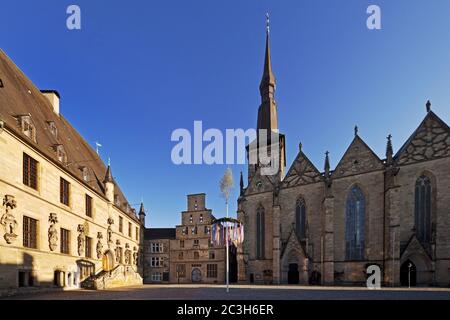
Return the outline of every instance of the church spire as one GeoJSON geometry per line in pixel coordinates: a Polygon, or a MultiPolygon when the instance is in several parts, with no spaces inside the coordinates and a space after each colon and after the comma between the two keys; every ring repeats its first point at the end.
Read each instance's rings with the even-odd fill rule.
{"type": "Polygon", "coordinates": [[[266,39],[265,56],[263,74],[262,79],[260,85],[260,90],[262,102],[268,101],[274,98],[275,87],[276,85],[276,80],[272,70],[271,58],[270,47],[270,39],[269,35],[270,31],[270,24],[269,15],[267,12],[266,17],[266,39]]]}
{"type": "Polygon", "coordinates": [[[270,39],[269,35],[270,29],[270,25],[269,14],[266,14],[266,37],[265,56],[262,80],[261,81],[260,85],[261,105],[258,112],[258,122],[257,129],[265,129],[269,131],[277,131],[278,129],[277,108],[274,99],[275,90],[276,86],[276,80],[272,70],[270,46],[270,39]]]}

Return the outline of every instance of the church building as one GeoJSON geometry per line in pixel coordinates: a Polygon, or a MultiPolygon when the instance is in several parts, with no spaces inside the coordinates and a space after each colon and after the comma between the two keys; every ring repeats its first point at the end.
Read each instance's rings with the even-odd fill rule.
{"type": "MultiPolygon", "coordinates": [[[[245,224],[245,241],[238,253],[239,281],[250,283],[347,285],[365,285],[367,277],[366,268],[371,265],[379,265],[381,272],[381,284],[388,286],[412,285],[429,286],[450,286],[450,127],[431,110],[431,103],[427,101],[425,117],[401,148],[394,154],[391,136],[387,136],[386,155],[381,157],[374,153],[355,128],[354,137],[337,166],[331,169],[328,152],[321,171],[309,159],[300,146],[297,156],[285,174],[285,136],[279,132],[277,105],[275,101],[276,80],[272,69],[269,34],[267,30],[263,77],[260,85],[261,103],[258,111],[257,128],[278,134],[278,139],[269,141],[266,151],[279,161],[279,170],[274,175],[265,175],[260,172],[264,166],[259,162],[248,165],[248,179],[246,188],[241,175],[241,192],[238,201],[238,218],[245,224]]],[[[251,143],[247,148],[249,157],[260,148],[259,143],[251,143]]]]}

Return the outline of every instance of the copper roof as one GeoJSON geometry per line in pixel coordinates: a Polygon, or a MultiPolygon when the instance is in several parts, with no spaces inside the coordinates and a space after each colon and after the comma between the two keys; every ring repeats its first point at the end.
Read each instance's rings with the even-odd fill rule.
{"type": "MultiPolygon", "coordinates": [[[[5,121],[5,127],[12,132],[32,148],[42,154],[68,174],[72,176],[105,199],[103,180],[107,172],[107,168],[95,151],[70,124],[64,117],[53,112],[53,107],[40,91],[23,73],[0,48],[0,78],[3,84],[0,88],[0,120],[5,121]],[[18,118],[22,115],[30,115],[36,130],[36,141],[32,141],[22,132],[18,118]],[[57,145],[62,145],[67,156],[67,163],[61,163],[58,159],[55,149],[57,145]],[[49,126],[52,121],[56,126],[58,134],[56,136],[51,133],[49,126]],[[88,181],[83,181],[83,168],[87,169],[88,181]]],[[[128,202],[116,183],[115,192],[120,203],[119,209],[134,220],[139,221],[132,210],[127,210],[128,202]]]]}

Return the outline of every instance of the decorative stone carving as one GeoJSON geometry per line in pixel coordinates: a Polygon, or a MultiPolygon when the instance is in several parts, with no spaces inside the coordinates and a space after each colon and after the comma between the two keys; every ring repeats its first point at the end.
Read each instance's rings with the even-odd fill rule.
{"type": "Polygon", "coordinates": [[[112,218],[108,218],[107,223],[108,223],[107,234],[107,242],[108,248],[112,248],[111,247],[113,243],[112,237],[113,233],[112,226],[114,224],[114,220],[112,218]]]}
{"type": "Polygon", "coordinates": [[[13,243],[17,237],[16,230],[18,226],[18,223],[11,211],[17,207],[17,204],[13,195],[5,195],[3,201],[3,205],[5,208],[5,212],[2,216],[0,222],[4,227],[5,231],[4,240],[9,244],[13,243]]]}
{"type": "Polygon", "coordinates": [[[116,262],[118,263],[122,263],[122,257],[123,251],[122,247],[120,247],[121,244],[119,239],[117,239],[116,242],[116,250],[115,248],[116,262]]]}
{"type": "Polygon", "coordinates": [[[81,224],[79,224],[77,230],[79,234],[78,237],[78,252],[79,256],[83,256],[85,252],[85,226],[81,224]]]}
{"type": "Polygon", "coordinates": [[[100,259],[103,257],[103,245],[101,241],[103,239],[103,235],[102,232],[98,232],[97,234],[97,238],[98,240],[96,248],[97,258],[100,259]]]}
{"type": "Polygon", "coordinates": [[[129,265],[132,264],[132,253],[130,249],[130,247],[128,243],[126,243],[125,248],[126,248],[124,256],[125,256],[125,264],[129,265]]]}
{"type": "Polygon", "coordinates": [[[50,228],[49,226],[48,235],[49,247],[51,251],[55,251],[58,245],[58,233],[57,229],[54,224],[58,223],[58,221],[57,214],[55,213],[50,213],[49,218],[50,228]]]}
{"type": "Polygon", "coordinates": [[[134,253],[133,251],[133,264],[137,266],[138,264],[138,253],[136,245],[133,249],[134,253]]]}

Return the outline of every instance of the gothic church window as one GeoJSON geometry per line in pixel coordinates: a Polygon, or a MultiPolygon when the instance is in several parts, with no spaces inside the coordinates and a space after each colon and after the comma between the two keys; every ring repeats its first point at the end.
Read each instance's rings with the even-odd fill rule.
{"type": "Polygon", "coordinates": [[[295,225],[296,229],[296,233],[300,240],[302,240],[306,238],[306,208],[305,203],[303,199],[299,199],[296,204],[295,225]]]}
{"type": "Polygon", "coordinates": [[[257,209],[256,220],[256,255],[257,259],[264,259],[265,243],[265,212],[264,208],[261,206],[257,209]]]}
{"type": "Polygon", "coordinates": [[[346,205],[346,229],[345,233],[346,247],[346,260],[360,260],[364,258],[365,240],[365,200],[363,192],[358,186],[353,186],[348,195],[346,205]]]}
{"type": "Polygon", "coordinates": [[[432,189],[430,177],[422,176],[417,179],[415,187],[415,226],[417,239],[424,244],[428,244],[431,242],[432,232],[431,214],[432,202],[432,189]]]}

